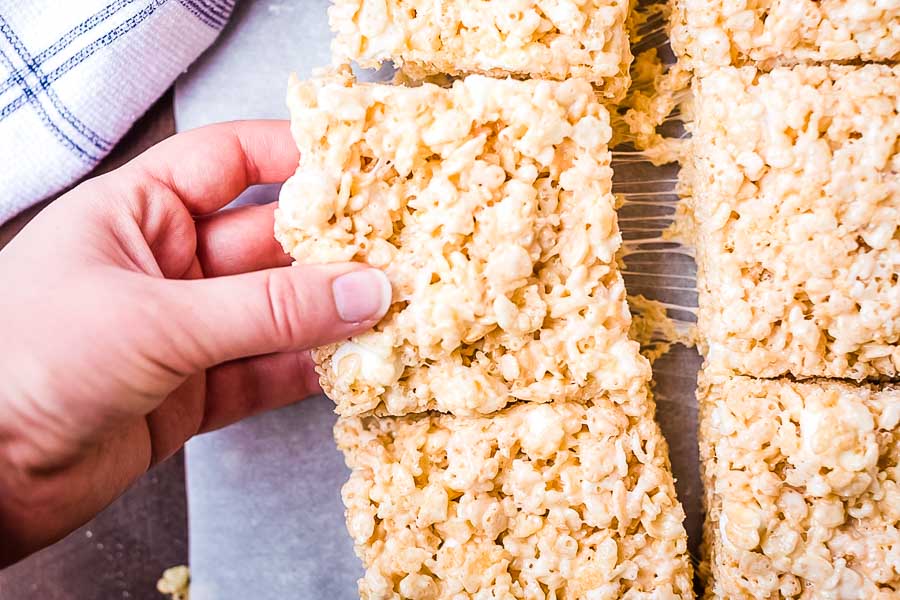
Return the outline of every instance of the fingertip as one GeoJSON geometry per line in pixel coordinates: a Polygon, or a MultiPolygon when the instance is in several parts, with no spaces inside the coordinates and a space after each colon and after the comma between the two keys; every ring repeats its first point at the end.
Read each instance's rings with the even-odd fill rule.
{"type": "Polygon", "coordinates": [[[386,313],[392,301],[392,286],[385,273],[379,269],[371,268],[367,268],[349,272],[334,279],[332,283],[332,292],[336,310],[339,316],[344,323],[355,324],[374,323],[381,319],[386,313]]]}
{"type": "Polygon", "coordinates": [[[393,290],[392,285],[387,275],[383,271],[375,269],[375,271],[379,277],[381,287],[380,294],[383,302],[376,313],[376,319],[379,320],[385,316],[393,301],[393,290]]]}

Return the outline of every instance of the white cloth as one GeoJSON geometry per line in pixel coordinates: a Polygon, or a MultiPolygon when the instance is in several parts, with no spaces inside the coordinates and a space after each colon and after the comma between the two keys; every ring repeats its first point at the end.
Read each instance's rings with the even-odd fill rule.
{"type": "Polygon", "coordinates": [[[212,43],[230,15],[236,0],[0,0],[0,225],[25,208],[69,186],[92,169],[186,67],[212,43]]]}

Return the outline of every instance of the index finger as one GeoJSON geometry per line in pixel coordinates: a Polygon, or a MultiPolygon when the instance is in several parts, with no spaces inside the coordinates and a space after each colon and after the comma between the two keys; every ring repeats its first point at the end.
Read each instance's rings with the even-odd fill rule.
{"type": "Polygon", "coordinates": [[[188,210],[195,215],[211,213],[227,204],[252,185],[283,182],[295,172],[299,161],[299,153],[290,135],[290,122],[286,120],[256,120],[219,123],[178,134],[158,144],[133,160],[129,166],[160,182],[178,195],[188,210]]]}

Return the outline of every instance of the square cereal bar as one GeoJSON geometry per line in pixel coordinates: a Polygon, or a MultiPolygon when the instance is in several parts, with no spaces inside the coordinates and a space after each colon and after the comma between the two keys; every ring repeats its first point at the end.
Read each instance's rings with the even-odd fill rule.
{"type": "Polygon", "coordinates": [[[387,60],[393,61],[415,78],[441,73],[455,75],[478,73],[502,77],[539,78],[562,80],[572,77],[584,78],[600,87],[602,95],[613,100],[623,98],[630,82],[629,69],[632,59],[626,25],[631,0],[530,0],[494,2],[486,0],[462,0],[434,2],[415,0],[335,0],[328,13],[331,27],[336,34],[331,47],[337,61],[354,61],[365,67],[375,67],[387,60]]]}
{"type": "Polygon", "coordinates": [[[895,61],[900,59],[900,2],[878,0],[753,0],[749,1],[703,0],[674,0],[671,33],[672,46],[684,61],[700,76],[707,75],[719,67],[752,65],[767,70],[779,64],[783,65],[835,61],[895,61]]]}
{"type": "Polygon", "coordinates": [[[900,373],[900,158],[897,134],[900,129],[900,67],[870,65],[862,67],[834,66],[779,68],[765,75],[752,68],[725,68],[695,82],[692,162],[684,171],[687,206],[695,220],[700,300],[699,325],[710,369],[767,378],[789,373],[797,377],[825,376],[842,378],[893,377],[900,373]]]}
{"type": "MultiPolygon", "coordinates": [[[[374,331],[315,352],[323,387],[344,415],[368,413],[398,415],[434,410],[462,415],[490,413],[511,402],[584,398],[604,390],[633,389],[649,377],[649,366],[627,335],[630,322],[624,286],[614,258],[621,241],[611,188],[609,116],[584,79],[563,82],[502,80],[472,75],[447,89],[426,83],[418,87],[357,84],[345,70],[331,77],[292,83],[289,100],[301,161],[297,173],[284,185],[276,218],[276,236],[300,264],[360,260],[385,270],[393,286],[393,306],[374,331]]],[[[645,409],[634,405],[631,413],[642,414],[645,409]]]]}
{"type": "Polygon", "coordinates": [[[342,490],[348,528],[367,573],[359,582],[360,596],[365,599],[409,598],[430,600],[468,598],[587,600],[627,598],[692,598],[692,578],[682,511],[675,495],[665,441],[652,417],[630,418],[617,402],[604,397],[588,406],[576,403],[518,404],[489,417],[462,418],[433,414],[393,418],[340,418],[334,432],[353,474],[342,490]]]}
{"type": "Polygon", "coordinates": [[[818,598],[884,600],[900,598],[900,387],[860,386],[828,380],[812,380],[807,383],[778,380],[702,376],[699,393],[701,462],[707,518],[704,528],[705,558],[700,570],[707,578],[707,597],[727,599],[774,598],[818,598]]]}

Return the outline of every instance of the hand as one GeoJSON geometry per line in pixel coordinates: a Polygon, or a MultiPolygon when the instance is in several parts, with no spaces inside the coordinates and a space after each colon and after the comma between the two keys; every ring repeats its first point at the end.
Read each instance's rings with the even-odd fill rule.
{"type": "Polygon", "coordinates": [[[273,205],[245,207],[215,213],[249,185],[284,181],[296,168],[298,157],[286,122],[244,122],[213,126],[171,138],[116,171],[84,183],[46,208],[0,255],[0,564],[11,562],[65,535],[103,509],[153,464],[173,454],[191,436],[221,427],[257,412],[291,403],[320,390],[306,349],[344,338],[372,327],[389,305],[390,287],[383,273],[357,264],[293,267],[273,237],[273,205]]]}

